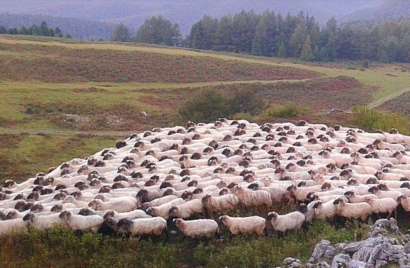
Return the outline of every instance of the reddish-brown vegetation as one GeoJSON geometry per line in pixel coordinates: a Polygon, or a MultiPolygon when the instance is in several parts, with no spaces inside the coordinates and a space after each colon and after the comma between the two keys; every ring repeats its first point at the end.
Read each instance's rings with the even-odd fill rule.
{"type": "Polygon", "coordinates": [[[409,107],[410,99],[410,92],[406,92],[395,98],[388,101],[377,107],[379,109],[387,111],[396,113],[410,117],[410,105],[409,107]]]}
{"type": "Polygon", "coordinates": [[[200,57],[173,55],[133,51],[123,51],[96,49],[76,49],[57,46],[25,45],[0,43],[0,50],[6,51],[11,54],[3,55],[0,59],[0,80],[23,81],[37,80],[47,82],[106,82],[179,83],[246,80],[267,80],[302,79],[318,77],[319,73],[288,67],[281,67],[243,62],[234,60],[223,60],[204,56],[200,57]]]}

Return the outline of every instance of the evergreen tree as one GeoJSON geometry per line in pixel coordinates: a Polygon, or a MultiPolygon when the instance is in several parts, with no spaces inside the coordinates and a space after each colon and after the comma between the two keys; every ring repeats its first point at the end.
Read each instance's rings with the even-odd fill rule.
{"type": "Polygon", "coordinates": [[[277,56],[281,58],[286,58],[287,56],[287,50],[285,45],[284,42],[281,42],[279,47],[277,56]]]}
{"type": "Polygon", "coordinates": [[[261,56],[263,55],[260,34],[257,33],[255,36],[253,41],[251,54],[257,56],[261,56]]]}
{"type": "Polygon", "coordinates": [[[214,48],[215,50],[219,50],[230,51],[230,47],[232,47],[232,31],[233,33],[232,17],[229,15],[225,16],[223,16],[219,21],[217,29],[215,33],[213,42],[214,44],[214,48]]]}
{"type": "Polygon", "coordinates": [[[130,42],[132,38],[131,37],[128,27],[127,28],[124,24],[121,24],[117,25],[112,36],[111,37],[111,41],[118,42],[130,42]]]}
{"type": "MultiPolygon", "coordinates": [[[[175,35],[174,31],[176,28],[175,24],[172,24],[169,20],[165,19],[161,16],[158,17],[154,16],[153,18],[147,19],[141,27],[137,30],[136,39],[135,37],[136,42],[154,44],[173,46],[175,39],[175,35]]],[[[178,28],[179,30],[179,25],[178,28]]]]}
{"type": "Polygon", "coordinates": [[[40,30],[39,35],[46,36],[50,36],[49,29],[46,22],[44,21],[43,21],[40,26],[40,30]]]}
{"type": "Polygon", "coordinates": [[[290,52],[292,56],[299,57],[301,54],[301,52],[307,37],[307,31],[306,26],[304,21],[303,21],[299,23],[291,37],[289,44],[290,52]]]}
{"type": "Polygon", "coordinates": [[[0,26],[0,34],[6,34],[7,32],[7,30],[5,26],[1,25],[0,26]]]}
{"type": "Polygon", "coordinates": [[[384,51],[383,51],[379,59],[380,62],[383,63],[389,63],[390,61],[386,52],[384,51]]]}
{"type": "Polygon", "coordinates": [[[311,46],[310,36],[308,35],[304,44],[302,50],[300,58],[305,61],[311,61],[315,59],[311,46]]]}

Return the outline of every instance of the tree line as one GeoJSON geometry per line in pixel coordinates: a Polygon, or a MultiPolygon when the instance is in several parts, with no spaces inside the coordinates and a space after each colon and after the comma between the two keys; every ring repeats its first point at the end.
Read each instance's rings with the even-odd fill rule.
{"type": "Polygon", "coordinates": [[[39,25],[34,24],[30,27],[27,27],[23,26],[19,28],[15,27],[10,28],[6,28],[4,25],[0,25],[0,34],[22,35],[47,36],[52,37],[58,37],[62,38],[63,37],[70,38],[72,37],[68,34],[64,35],[62,31],[61,31],[59,27],[54,28],[49,28],[46,21],[44,21],[39,25]]]}
{"type": "Polygon", "coordinates": [[[401,18],[392,20],[370,21],[358,21],[351,23],[339,25],[334,18],[329,19],[324,26],[320,26],[313,16],[306,15],[302,12],[294,16],[289,14],[283,16],[270,10],[258,15],[253,11],[243,11],[237,14],[224,16],[219,19],[206,15],[192,26],[189,34],[183,39],[179,29],[178,24],[174,24],[161,16],[148,19],[138,30],[134,38],[125,25],[117,26],[112,37],[112,41],[133,41],[145,43],[174,46],[183,46],[188,48],[251,54],[257,56],[262,56],[288,58],[298,58],[307,61],[367,60],[385,62],[410,62],[410,19],[401,18]]]}

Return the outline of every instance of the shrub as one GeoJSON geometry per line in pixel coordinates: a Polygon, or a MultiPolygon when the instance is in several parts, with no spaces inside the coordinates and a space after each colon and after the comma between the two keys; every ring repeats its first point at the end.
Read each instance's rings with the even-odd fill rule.
{"type": "Polygon", "coordinates": [[[261,116],[263,120],[267,120],[268,118],[277,117],[294,117],[302,115],[307,113],[307,109],[296,105],[296,104],[292,103],[288,103],[283,105],[279,105],[273,108],[269,108],[264,111],[263,112],[261,116]]]}
{"type": "Polygon", "coordinates": [[[368,131],[375,131],[379,129],[386,131],[388,131],[392,128],[396,128],[399,132],[406,135],[410,135],[410,122],[408,118],[395,113],[389,113],[376,110],[361,106],[356,106],[352,108],[353,115],[350,120],[352,124],[356,125],[363,128],[368,131]]]}
{"type": "Polygon", "coordinates": [[[221,117],[233,118],[233,114],[253,116],[259,114],[263,109],[265,105],[263,99],[258,96],[256,90],[246,88],[248,89],[238,89],[233,91],[232,96],[213,90],[205,91],[197,96],[190,99],[184,105],[177,113],[182,121],[209,122],[216,120],[221,117]]]}

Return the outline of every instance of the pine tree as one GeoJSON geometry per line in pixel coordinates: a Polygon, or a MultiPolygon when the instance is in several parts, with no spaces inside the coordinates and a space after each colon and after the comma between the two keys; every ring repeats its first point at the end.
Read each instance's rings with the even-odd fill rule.
{"type": "Polygon", "coordinates": [[[254,38],[252,45],[252,49],[251,54],[257,56],[261,56],[263,55],[262,48],[261,39],[259,34],[257,33],[254,38]]]}
{"type": "Polygon", "coordinates": [[[281,58],[286,58],[287,56],[287,50],[285,45],[284,42],[281,42],[280,46],[279,47],[277,56],[281,58]]]}
{"type": "Polygon", "coordinates": [[[310,36],[308,35],[302,49],[300,58],[305,61],[311,61],[315,59],[311,46],[310,36]]]}
{"type": "Polygon", "coordinates": [[[120,25],[117,25],[112,36],[111,37],[111,41],[120,42],[127,42],[131,41],[131,36],[129,31],[127,27],[123,24],[118,24],[120,25]]]}

